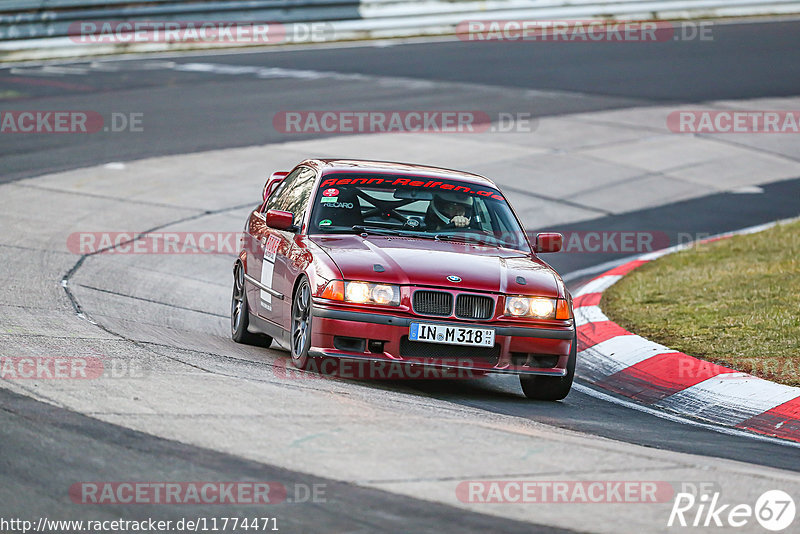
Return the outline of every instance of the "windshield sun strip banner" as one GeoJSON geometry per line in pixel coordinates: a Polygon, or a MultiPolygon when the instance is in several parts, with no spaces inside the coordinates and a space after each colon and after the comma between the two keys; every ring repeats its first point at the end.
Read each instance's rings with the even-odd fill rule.
{"type": "Polygon", "coordinates": [[[404,177],[360,176],[347,178],[333,177],[325,175],[319,184],[319,188],[324,190],[323,195],[330,190],[329,196],[334,192],[338,186],[371,186],[408,187],[448,191],[454,193],[458,192],[476,196],[491,198],[495,200],[505,200],[503,196],[496,190],[485,188],[476,188],[471,184],[463,182],[445,181],[424,177],[404,177]]]}

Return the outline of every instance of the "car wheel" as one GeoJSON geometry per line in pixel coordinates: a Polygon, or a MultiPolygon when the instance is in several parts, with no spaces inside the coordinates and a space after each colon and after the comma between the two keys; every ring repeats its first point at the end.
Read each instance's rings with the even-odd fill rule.
{"type": "Polygon", "coordinates": [[[549,401],[555,401],[563,399],[569,394],[573,382],[576,364],[577,346],[577,334],[574,335],[572,345],[567,366],[567,374],[562,377],[554,377],[530,375],[520,375],[520,382],[525,396],[529,399],[549,401]]]}
{"type": "Polygon", "coordinates": [[[241,264],[237,263],[234,272],[234,282],[232,294],[231,309],[231,334],[232,338],[235,342],[239,343],[269,347],[272,341],[271,336],[255,334],[248,331],[249,320],[247,296],[245,288],[244,277],[244,271],[241,264]]]}
{"type": "Polygon", "coordinates": [[[294,366],[300,369],[306,369],[309,361],[309,351],[311,344],[311,325],[312,321],[311,308],[311,292],[310,285],[307,278],[303,277],[296,290],[293,299],[292,310],[291,333],[291,352],[292,362],[294,366]]]}

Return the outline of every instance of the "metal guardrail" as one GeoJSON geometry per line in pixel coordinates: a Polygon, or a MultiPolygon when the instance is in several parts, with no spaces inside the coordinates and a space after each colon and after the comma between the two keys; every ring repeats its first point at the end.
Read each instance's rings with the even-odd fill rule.
{"type": "MultiPolygon", "coordinates": [[[[76,43],[70,36],[75,34],[76,22],[93,22],[200,23],[204,22],[275,23],[298,26],[308,23],[322,23],[325,27],[325,40],[335,40],[451,34],[456,32],[459,23],[468,20],[504,20],[513,19],[568,20],[595,18],[635,19],[639,20],[758,15],[800,14],[800,1],[796,0],[228,0],[0,0],[0,60],[39,59],[130,52],[215,47],[225,43],[179,42],[137,43],[113,42],[87,44],[83,41],[76,43]]],[[[241,43],[227,46],[246,46],[241,43]]]]}
{"type": "Polygon", "coordinates": [[[451,23],[454,18],[470,13],[481,19],[522,18],[555,18],[600,17],[609,18],[635,16],[645,19],[659,19],[669,15],[675,18],[705,16],[723,16],[727,15],[800,13],[800,1],[796,0],[614,0],[610,1],[596,0],[454,0],[362,0],[361,13],[363,19],[404,17],[413,18],[435,15],[451,23]]]}
{"type": "Polygon", "coordinates": [[[101,22],[105,21],[194,22],[214,21],[261,22],[299,22],[352,20],[361,18],[359,12],[360,0],[258,0],[236,1],[144,0],[133,3],[129,0],[114,0],[102,2],[91,0],[38,0],[34,2],[15,0],[0,0],[0,40],[29,39],[70,36],[72,24],[83,21],[101,22]]]}

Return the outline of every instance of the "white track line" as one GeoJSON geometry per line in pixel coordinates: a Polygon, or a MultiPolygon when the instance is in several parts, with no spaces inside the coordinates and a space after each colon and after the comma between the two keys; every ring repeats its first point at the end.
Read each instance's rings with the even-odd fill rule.
{"type": "Polygon", "coordinates": [[[562,280],[566,282],[604,272],[639,258],[637,254],[632,256],[627,256],[623,258],[606,262],[593,266],[573,271],[570,272],[562,276],[562,280]]]}
{"type": "Polygon", "coordinates": [[[582,384],[574,383],[573,388],[579,392],[606,402],[608,402],[641,412],[663,419],[682,424],[699,427],[708,430],[723,434],[747,438],[779,445],[800,448],[800,443],[792,441],[775,438],[739,429],[719,426],[701,422],[647,407],[606,394],[589,387],[582,384]]]}

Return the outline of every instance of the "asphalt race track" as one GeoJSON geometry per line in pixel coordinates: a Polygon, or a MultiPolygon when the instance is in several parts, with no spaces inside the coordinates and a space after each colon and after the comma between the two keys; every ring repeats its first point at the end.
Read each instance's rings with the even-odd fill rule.
{"type": "MultiPolygon", "coordinates": [[[[800,90],[800,21],[715,25],[714,40],[623,45],[415,42],[59,62],[54,68],[37,64],[0,67],[0,102],[3,110],[79,110],[142,115],[144,131],[103,131],[93,134],[0,134],[0,265],[1,351],[2,356],[99,354],[144,367],[144,375],[75,385],[11,380],[0,382],[0,517],[72,519],[272,515],[284,532],[664,532],[671,504],[477,505],[457,501],[453,488],[459,481],[477,479],[610,480],[630,479],[712,483],[734,502],[750,502],[767,489],[783,489],[800,497],[800,448],[742,433],[729,433],[657,417],[580,383],[562,403],[526,402],[514,376],[437,382],[287,379],[283,351],[235,345],[227,335],[232,259],[224,255],[79,255],[67,249],[67,235],[80,231],[237,231],[257,200],[265,176],[305,157],[321,155],[394,157],[473,170],[498,178],[530,230],[659,232],[671,243],[800,215],[800,153],[795,134],[764,141],[756,135],[740,143],[717,138],[699,140],[720,153],[705,168],[717,181],[690,180],[662,170],[619,176],[600,139],[588,149],[603,172],[573,178],[552,170],[552,184],[540,186],[533,168],[549,158],[572,157],[585,146],[531,147],[581,136],[587,144],[600,127],[645,152],[669,143],[668,134],[645,146],[642,137],[662,135],[634,124],[662,110],[727,105],[744,109],[796,109],[800,90]],[[526,138],[487,134],[477,139],[386,134],[358,136],[281,132],[272,125],[277,111],[307,110],[485,110],[491,117],[504,112],[533,114],[542,124],[526,138]],[[313,503],[298,497],[255,513],[247,506],[75,505],[66,490],[77,481],[113,481],[270,480],[295,489],[323,485],[327,498],[313,503]],[[725,183],[725,160],[753,162],[734,183],[725,183]],[[575,194],[558,195],[560,183],[575,194]]],[[[626,256],[607,251],[546,257],[575,288],[599,266],[626,256]]]]}
{"type": "MultiPolygon", "coordinates": [[[[18,91],[43,105],[83,107],[101,112],[142,112],[148,119],[148,136],[98,135],[78,142],[51,136],[26,136],[3,143],[0,153],[3,159],[3,180],[112,161],[282,141],[282,136],[270,127],[275,110],[292,109],[416,109],[447,105],[447,109],[479,105],[482,110],[526,111],[542,116],[670,102],[686,102],[796,95],[800,68],[793,59],[798,43],[795,21],[764,25],[716,26],[713,41],[670,42],[641,46],[549,44],[541,47],[499,42],[477,43],[450,42],[379,47],[338,47],[230,55],[226,54],[167,58],[177,63],[208,62],[237,66],[260,66],[452,82],[449,93],[405,96],[404,86],[362,84],[357,92],[336,83],[287,79],[263,81],[221,74],[167,70],[147,61],[83,71],[86,61],[71,66],[72,74],[37,76],[38,66],[3,72],[3,89],[18,91]],[[469,83],[504,88],[538,91],[511,108],[511,98],[477,101],[473,95],[464,96],[457,84],[469,83]]],[[[4,102],[4,109],[26,109],[27,100],[4,102]]]]}

